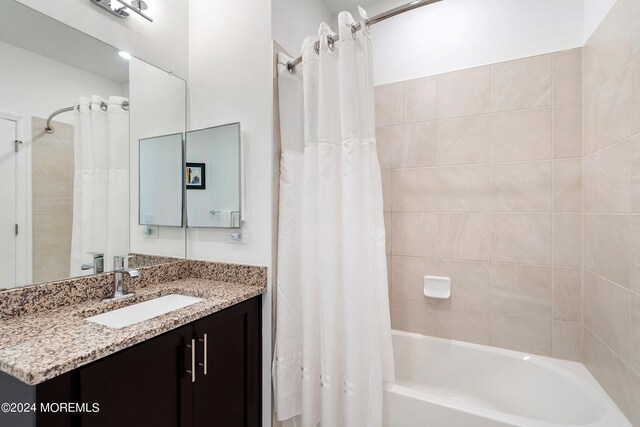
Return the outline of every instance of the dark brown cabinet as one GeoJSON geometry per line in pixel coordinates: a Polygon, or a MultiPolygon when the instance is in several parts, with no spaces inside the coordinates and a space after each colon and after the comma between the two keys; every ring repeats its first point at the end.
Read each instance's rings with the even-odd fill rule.
{"type": "MultiPolygon", "coordinates": [[[[114,427],[142,426],[167,427],[261,427],[261,297],[256,297],[75,370],[35,386],[29,386],[14,379],[0,377],[0,392],[4,380],[12,380],[12,388],[24,387],[25,396],[31,396],[37,405],[48,402],[77,402],[89,405],[99,403],[99,412],[65,413],[39,413],[34,415],[36,427],[114,427]]],[[[12,426],[34,426],[34,419],[26,418],[16,425],[12,419],[12,426]]]]}
{"type": "Polygon", "coordinates": [[[193,334],[193,326],[189,325],[170,332],[140,345],[107,358],[100,362],[79,369],[79,393],[81,401],[90,405],[97,402],[101,409],[96,413],[81,413],[81,425],[98,427],[151,425],[157,427],[193,426],[193,400],[194,386],[190,375],[186,374],[187,364],[185,355],[191,351],[185,346],[190,344],[193,334]]]}
{"type": "Polygon", "coordinates": [[[228,427],[251,427],[260,425],[261,389],[260,373],[261,355],[260,348],[254,344],[261,342],[261,330],[251,326],[259,323],[259,310],[248,310],[240,305],[221,312],[218,316],[211,316],[194,323],[195,336],[203,349],[196,357],[199,368],[196,372],[196,380],[194,384],[194,426],[214,425],[228,427]],[[207,345],[205,358],[204,346],[205,341],[207,345]],[[210,423],[215,419],[215,424],[210,423]]]}

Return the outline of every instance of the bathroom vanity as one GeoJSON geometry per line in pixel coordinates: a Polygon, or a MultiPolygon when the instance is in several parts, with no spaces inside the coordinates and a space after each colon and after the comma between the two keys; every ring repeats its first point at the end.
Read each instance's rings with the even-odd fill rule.
{"type": "MultiPolygon", "coordinates": [[[[57,426],[209,426],[212,420],[224,426],[260,426],[261,356],[260,298],[255,298],[196,321],[34,386],[14,384],[13,391],[23,388],[28,402],[36,404],[35,420],[38,427],[57,426]],[[48,404],[54,411],[61,402],[86,403],[89,412],[41,412],[48,404]]],[[[12,426],[22,425],[11,422],[12,426]]]]}
{"type": "Polygon", "coordinates": [[[166,264],[140,268],[140,281],[126,280],[127,291],[136,293],[134,297],[102,302],[101,297],[112,292],[109,274],[13,290],[0,294],[0,402],[12,404],[9,412],[0,412],[0,425],[21,426],[212,426],[261,426],[261,295],[266,287],[266,268],[186,260],[166,264]],[[200,298],[198,302],[125,327],[115,328],[88,321],[88,317],[169,295],[182,295],[200,298]],[[78,302],[88,289],[102,291],[78,302]],[[44,307],[42,303],[53,298],[57,307],[44,307]],[[32,301],[30,306],[14,306],[15,301],[32,301]]]}

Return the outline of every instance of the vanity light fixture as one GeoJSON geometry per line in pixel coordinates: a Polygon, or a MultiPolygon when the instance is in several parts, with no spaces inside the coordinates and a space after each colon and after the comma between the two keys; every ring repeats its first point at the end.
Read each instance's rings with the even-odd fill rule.
{"type": "Polygon", "coordinates": [[[136,13],[151,22],[154,20],[147,15],[143,11],[147,9],[148,7],[145,1],[141,0],[134,0],[129,3],[123,0],[115,0],[116,4],[110,0],[89,0],[94,4],[109,12],[113,15],[123,19],[129,16],[128,9],[136,13]]]}

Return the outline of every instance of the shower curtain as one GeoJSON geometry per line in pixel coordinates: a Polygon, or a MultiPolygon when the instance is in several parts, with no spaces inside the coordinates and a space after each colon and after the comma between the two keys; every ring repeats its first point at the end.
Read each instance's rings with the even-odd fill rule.
{"type": "Polygon", "coordinates": [[[128,254],[129,228],[129,113],[121,106],[126,98],[110,96],[104,105],[105,100],[98,96],[80,98],[75,107],[74,140],[74,176],[72,241],[70,273],[72,277],[84,274],[92,274],[94,270],[81,270],[81,264],[92,264],[93,257],[90,252],[104,252],[104,267],[106,272],[113,269],[113,255],[124,255],[128,254]]]}
{"type": "Polygon", "coordinates": [[[374,105],[369,31],[364,22],[366,13],[360,8],[362,30],[352,35],[352,26],[356,23],[348,12],[339,14],[339,43],[330,43],[327,37],[333,34],[325,23],[319,29],[320,53],[314,51],[314,39],[306,39],[303,45],[303,61],[292,75],[284,65],[290,58],[279,58],[279,94],[282,141],[279,218],[276,343],[273,368],[275,407],[279,420],[290,420],[285,424],[306,427],[378,427],[382,425],[382,381],[394,381],[389,311],[381,182],[375,142],[374,105]]]}

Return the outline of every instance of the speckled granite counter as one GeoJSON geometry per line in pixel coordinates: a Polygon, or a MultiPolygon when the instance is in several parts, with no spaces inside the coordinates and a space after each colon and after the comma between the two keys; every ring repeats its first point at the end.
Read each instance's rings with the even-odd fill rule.
{"type": "MultiPolygon", "coordinates": [[[[147,274],[150,280],[134,286],[132,281],[129,290],[135,290],[135,297],[118,301],[102,302],[103,292],[83,292],[80,298],[77,294],[78,285],[73,285],[74,280],[95,282],[102,276],[65,281],[68,292],[59,289],[60,283],[39,285],[0,293],[0,370],[13,376],[28,384],[34,385],[201,318],[264,293],[266,289],[266,268],[196,261],[184,261],[171,265],[171,273],[165,276],[166,283],[162,283],[153,267],[145,267],[141,274],[147,274]],[[113,329],[86,321],[86,317],[173,293],[205,298],[203,301],[121,329],[113,329]],[[57,306],[44,309],[31,305],[31,309],[10,311],[11,303],[32,301],[36,299],[58,300],[57,306]],[[73,296],[70,302],[64,297],[38,287],[48,287],[73,296]]],[[[99,283],[94,283],[93,287],[99,287],[99,283]]]]}

